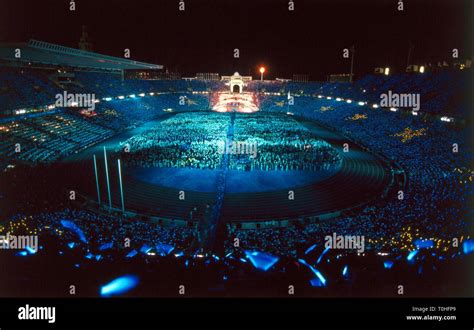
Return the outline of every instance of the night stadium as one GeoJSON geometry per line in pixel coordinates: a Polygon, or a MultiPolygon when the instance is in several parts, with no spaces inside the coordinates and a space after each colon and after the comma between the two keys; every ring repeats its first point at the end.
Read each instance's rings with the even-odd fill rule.
{"type": "Polygon", "coordinates": [[[472,25],[472,2],[468,1],[226,1],[104,1],[88,3],[73,1],[3,1],[6,17],[0,30],[0,256],[2,263],[0,298],[80,298],[279,297],[334,298],[473,297],[473,238],[472,25]]]}

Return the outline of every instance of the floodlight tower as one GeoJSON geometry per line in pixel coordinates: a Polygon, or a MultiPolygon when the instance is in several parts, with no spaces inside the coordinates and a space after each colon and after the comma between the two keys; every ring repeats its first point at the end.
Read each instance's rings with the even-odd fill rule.
{"type": "Polygon", "coordinates": [[[354,60],[355,48],[353,45],[350,49],[351,55],[351,60],[350,77],[350,83],[354,82],[353,81],[353,68],[354,60]]]}
{"type": "Polygon", "coordinates": [[[263,81],[263,75],[266,70],[265,67],[261,66],[263,67],[260,67],[259,71],[261,74],[261,81],[263,81]]]}

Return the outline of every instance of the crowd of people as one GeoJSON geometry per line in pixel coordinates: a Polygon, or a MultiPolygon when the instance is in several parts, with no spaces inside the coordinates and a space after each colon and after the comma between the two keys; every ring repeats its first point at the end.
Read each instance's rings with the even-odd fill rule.
{"type": "MultiPolygon", "coordinates": [[[[471,209],[469,202],[474,192],[472,184],[472,167],[473,151],[467,142],[471,132],[469,128],[459,128],[437,120],[365,107],[354,104],[341,103],[336,101],[302,96],[295,100],[296,113],[317,121],[330,128],[341,131],[374,152],[381,154],[389,160],[398,163],[405,171],[408,183],[393,196],[373,203],[356,212],[339,217],[333,221],[312,223],[301,227],[269,229],[242,230],[232,229],[246,246],[286,255],[295,255],[297,242],[306,242],[306,246],[324,236],[335,232],[343,234],[363,235],[368,239],[369,245],[378,250],[394,251],[411,249],[415,238],[433,239],[440,249],[452,250],[452,240],[464,238],[474,235],[469,228],[471,209]],[[305,106],[311,99],[312,107],[305,106]],[[357,113],[366,115],[354,117],[357,113]]],[[[280,101],[280,97],[267,97],[262,111],[283,112],[287,110],[275,104],[280,101]]]]}
{"type": "MultiPolygon", "coordinates": [[[[314,170],[339,164],[338,155],[329,145],[289,119],[268,114],[289,112],[317,121],[330,129],[337,130],[405,170],[406,185],[393,194],[329,221],[313,219],[299,219],[285,228],[241,229],[229,225],[226,229],[225,249],[234,252],[234,260],[243,259],[244,250],[262,251],[297,263],[314,244],[320,252],[324,237],[333,233],[365,236],[369,256],[383,253],[399,260],[416,247],[416,240],[430,240],[437,255],[432,258],[461,255],[460,244],[472,238],[472,171],[473,149],[468,143],[473,131],[466,127],[458,127],[431,118],[373,108],[369,106],[316,97],[319,94],[375,100],[379,93],[395,86],[402,92],[406,88],[422,94],[424,112],[441,113],[452,95],[441,93],[451,79],[447,73],[439,77],[403,75],[385,77],[369,75],[351,87],[343,83],[306,85],[286,84],[296,94],[293,105],[289,105],[286,96],[261,96],[260,113],[252,117],[236,115],[233,132],[229,132],[230,115],[204,112],[181,113],[161,121],[152,129],[126,140],[116,152],[120,152],[122,161],[131,166],[186,167],[216,169],[224,165],[218,144],[228,140],[231,133],[234,141],[256,142],[257,151],[255,160],[248,155],[232,155],[224,162],[229,168],[271,170],[314,170]],[[239,251],[235,246],[236,237],[239,242],[239,251]],[[423,95],[435,95],[423,100],[423,95]]],[[[104,245],[111,246],[110,250],[120,251],[122,258],[133,250],[165,244],[192,253],[196,235],[194,227],[164,227],[139,218],[126,219],[120,216],[102,214],[81,209],[46,210],[43,196],[33,196],[38,190],[31,187],[61,187],[61,182],[50,183],[34,177],[33,169],[28,179],[42,183],[29,185],[33,198],[16,198],[16,203],[32,213],[14,215],[0,225],[0,233],[25,233],[51,236],[65,246],[71,242],[83,247],[84,255],[99,254],[104,245]],[[65,224],[74,223],[75,227],[66,228],[65,224]],[[123,244],[130,238],[130,247],[123,244]]],[[[84,147],[82,140],[93,143],[107,133],[117,132],[128,127],[163,115],[165,109],[180,110],[203,110],[207,99],[201,96],[196,103],[188,102],[180,109],[178,90],[190,88],[185,81],[174,82],[144,83],[137,81],[122,84],[117,77],[85,73],[78,76],[90,90],[100,90],[101,95],[108,96],[128,92],[133,88],[147,85],[147,92],[159,84],[167,87],[170,95],[132,100],[114,101],[98,107],[96,116],[78,119],[77,114],[66,114],[81,132],[71,132],[65,124],[54,134],[58,141],[70,139],[78,147],[84,147]],[[92,134],[97,125],[107,128],[92,134]]],[[[45,117],[24,124],[31,130],[18,130],[13,126],[1,136],[15,137],[11,131],[30,135],[21,139],[36,138],[43,127],[58,123],[56,118],[45,117]]],[[[20,89],[13,80],[14,74],[8,71],[8,89],[20,89]]],[[[271,92],[286,91],[284,85],[267,84],[271,92]]],[[[223,202],[223,194],[218,194],[218,201],[223,202]]],[[[24,91],[25,100],[32,91],[24,91]]],[[[335,271],[328,265],[328,273],[335,271]]],[[[58,204],[57,200],[47,205],[58,204]]]]}
{"type": "Polygon", "coordinates": [[[159,122],[152,128],[139,135],[135,135],[120,144],[119,150],[121,154],[122,161],[129,166],[144,167],[165,167],[211,169],[220,167],[222,155],[219,151],[219,144],[226,142],[226,132],[230,117],[215,113],[192,112],[179,114],[159,122]]]}
{"type": "Polygon", "coordinates": [[[230,168],[234,169],[265,170],[263,171],[275,170],[286,171],[291,170],[316,171],[322,169],[326,170],[337,167],[341,161],[340,155],[326,142],[318,138],[306,128],[300,125],[297,121],[287,117],[271,115],[263,112],[250,116],[240,115],[236,116],[234,135],[234,141],[238,141],[246,145],[253,145],[257,148],[255,153],[241,153],[233,155],[230,160],[230,168]]]}
{"type": "Polygon", "coordinates": [[[65,246],[70,243],[81,246],[85,251],[98,253],[104,245],[108,245],[110,249],[117,251],[131,250],[135,249],[140,250],[144,245],[154,249],[157,244],[166,244],[180,250],[189,249],[192,245],[195,235],[193,228],[179,227],[165,227],[135,218],[128,219],[110,214],[75,208],[64,208],[60,210],[29,215],[19,214],[11,217],[8,222],[0,226],[0,232],[4,233],[8,232],[12,235],[38,235],[40,246],[43,238],[54,237],[65,246]]]}
{"type": "MultiPolygon", "coordinates": [[[[325,292],[330,295],[365,296],[371,295],[388,296],[396,295],[396,283],[408,283],[412,286],[407,295],[433,294],[433,290],[442,295],[464,292],[468,274],[461,272],[473,249],[464,247],[474,244],[474,240],[464,236],[456,247],[450,242],[420,235],[417,230],[408,228],[400,232],[397,237],[379,239],[397,247],[397,250],[379,247],[368,237],[366,250],[360,254],[354,250],[325,248],[324,235],[335,228],[329,222],[307,225],[304,229],[295,227],[239,231],[229,227],[223,253],[200,250],[197,229],[189,227],[164,227],[152,222],[135,217],[129,218],[82,209],[67,208],[54,212],[44,212],[33,215],[18,214],[0,226],[0,234],[21,235],[38,235],[38,251],[30,248],[12,253],[2,252],[11,267],[2,274],[9,285],[4,291],[18,296],[20,285],[30,293],[55,292],[63,286],[64,277],[80,286],[80,296],[96,296],[101,292],[97,282],[104,282],[123,274],[133,274],[141,280],[142,289],[133,293],[138,296],[159,295],[175,295],[175,291],[166,289],[184,283],[196,293],[209,294],[217,285],[221,288],[218,292],[230,294],[279,295],[274,290],[284,284],[286,288],[288,278],[299,288],[298,292],[310,295],[325,292]],[[421,237],[435,242],[431,247],[420,247],[416,241],[421,237]],[[35,267],[34,278],[28,274],[29,266],[35,267]],[[256,288],[255,281],[264,281],[264,286],[256,288]],[[24,271],[24,277],[14,276],[19,271],[24,271]],[[41,286],[37,285],[36,279],[41,279],[41,286]]],[[[363,228],[354,232],[353,225],[363,225],[372,219],[358,220],[356,224],[348,219],[337,222],[337,233],[355,235],[359,233],[366,234],[363,228]]]]}
{"type": "Polygon", "coordinates": [[[326,142],[318,138],[307,129],[296,122],[283,117],[265,113],[249,116],[237,114],[233,128],[233,144],[228,143],[226,135],[230,123],[229,114],[196,112],[192,113],[181,113],[157,123],[154,127],[121,143],[117,151],[121,152],[122,160],[128,165],[138,167],[184,167],[204,169],[216,169],[220,167],[223,154],[229,154],[229,169],[238,170],[302,170],[313,171],[334,168],[340,165],[341,159],[338,153],[326,142]]]}

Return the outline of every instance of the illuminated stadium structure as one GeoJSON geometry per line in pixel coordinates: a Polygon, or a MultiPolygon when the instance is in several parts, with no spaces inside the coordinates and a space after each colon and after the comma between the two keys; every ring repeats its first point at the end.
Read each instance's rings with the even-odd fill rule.
{"type": "Polygon", "coordinates": [[[214,96],[216,100],[212,106],[212,111],[223,112],[233,112],[250,113],[258,111],[258,105],[256,104],[255,95],[251,93],[231,93],[221,92],[214,96]]]}

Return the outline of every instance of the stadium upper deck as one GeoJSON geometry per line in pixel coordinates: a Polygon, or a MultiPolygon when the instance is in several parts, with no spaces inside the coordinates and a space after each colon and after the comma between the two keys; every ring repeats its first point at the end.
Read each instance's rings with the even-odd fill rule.
{"type": "Polygon", "coordinates": [[[0,45],[0,63],[6,66],[35,66],[39,65],[47,67],[67,67],[79,69],[90,69],[114,71],[119,71],[129,69],[163,69],[162,65],[151,64],[127,59],[109,56],[87,51],[71,48],[46,42],[31,39],[28,43],[9,43],[0,45]]]}

